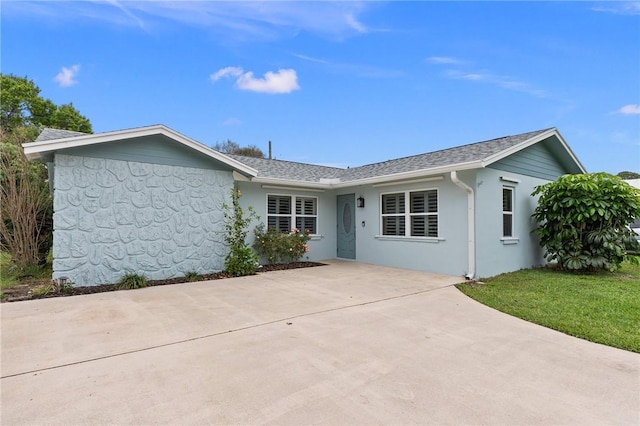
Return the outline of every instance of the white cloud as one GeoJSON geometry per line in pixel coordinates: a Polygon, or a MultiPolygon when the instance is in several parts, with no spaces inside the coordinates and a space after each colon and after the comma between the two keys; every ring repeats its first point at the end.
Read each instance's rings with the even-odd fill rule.
{"type": "Polygon", "coordinates": [[[448,78],[465,80],[470,81],[483,82],[497,86],[505,89],[525,93],[540,98],[548,98],[549,94],[545,90],[538,89],[525,82],[513,78],[509,76],[504,76],[495,74],[488,72],[464,72],[457,70],[448,70],[445,74],[448,78]]]}
{"type": "Polygon", "coordinates": [[[620,114],[627,115],[640,115],[640,105],[636,104],[628,104],[618,109],[616,112],[620,114]]]}
{"type": "Polygon", "coordinates": [[[225,67],[212,74],[210,77],[213,81],[216,81],[221,78],[226,77],[238,77],[243,74],[243,69],[239,67],[225,67]]]}
{"type": "Polygon", "coordinates": [[[68,68],[66,67],[62,67],[61,71],[54,77],[54,81],[58,83],[59,86],[64,87],[69,87],[73,85],[77,84],[76,77],[80,69],[80,65],[75,64],[68,68]]]}
{"type": "Polygon", "coordinates": [[[323,59],[312,57],[307,55],[292,53],[293,56],[306,61],[322,65],[332,72],[336,73],[356,75],[356,76],[370,78],[394,78],[401,77],[404,73],[398,70],[383,68],[361,64],[333,62],[323,59]]]}
{"type": "Polygon", "coordinates": [[[640,15],[640,2],[622,2],[610,1],[599,5],[592,8],[593,11],[600,12],[611,13],[621,15],[640,15]]]}
{"type": "Polygon", "coordinates": [[[277,94],[291,93],[293,91],[300,89],[297,78],[297,72],[293,69],[280,69],[275,72],[272,71],[266,72],[262,78],[255,78],[253,72],[244,72],[243,68],[235,67],[225,67],[212,74],[210,77],[212,81],[216,81],[223,77],[233,77],[237,79],[235,85],[238,89],[262,93],[277,94]]]}
{"type": "Polygon", "coordinates": [[[230,117],[222,122],[221,125],[226,126],[231,126],[238,125],[242,124],[242,121],[239,119],[235,117],[230,117]]]}
{"type": "Polygon", "coordinates": [[[115,25],[133,26],[148,31],[165,26],[167,20],[221,34],[225,41],[242,42],[258,40],[262,42],[282,38],[294,37],[303,32],[341,39],[345,37],[376,31],[371,29],[362,21],[361,16],[369,9],[376,6],[369,2],[353,1],[342,2],[278,1],[266,2],[244,1],[142,1],[92,0],[94,1],[73,2],[43,1],[27,2],[15,1],[3,2],[3,14],[20,14],[45,20],[57,21],[64,20],[73,22],[79,19],[86,21],[100,21],[115,25]]]}
{"type": "Polygon", "coordinates": [[[448,64],[450,65],[461,64],[464,62],[462,61],[452,57],[438,56],[433,56],[426,59],[428,63],[435,64],[448,64]]]}
{"type": "Polygon", "coordinates": [[[280,69],[276,72],[266,72],[263,78],[254,78],[252,72],[247,72],[241,75],[236,82],[237,87],[242,90],[246,90],[258,92],[275,94],[280,93],[289,93],[300,88],[297,79],[296,71],[292,69],[280,69]]]}

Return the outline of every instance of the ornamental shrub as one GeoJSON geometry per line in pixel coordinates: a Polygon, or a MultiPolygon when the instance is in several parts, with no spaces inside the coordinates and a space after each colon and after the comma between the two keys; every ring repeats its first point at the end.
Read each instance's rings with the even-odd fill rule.
{"type": "Polygon", "coordinates": [[[143,288],[147,286],[148,282],[147,277],[143,274],[138,274],[132,271],[125,273],[115,285],[116,289],[121,290],[126,290],[143,288]]]}
{"type": "Polygon", "coordinates": [[[626,257],[626,247],[639,245],[627,225],[640,216],[640,190],[634,188],[619,178],[606,173],[563,175],[555,181],[536,187],[532,195],[540,195],[538,204],[532,216],[539,222],[539,226],[533,232],[540,237],[540,243],[545,249],[545,255],[548,261],[556,261],[562,269],[582,271],[616,270],[626,257]]]}
{"type": "Polygon", "coordinates": [[[232,202],[232,206],[223,205],[224,213],[225,241],[229,247],[229,252],[225,259],[225,270],[231,277],[250,275],[254,274],[258,265],[258,259],[256,255],[247,245],[245,240],[248,232],[248,227],[253,219],[259,219],[257,215],[252,207],[248,207],[248,214],[243,210],[239,203],[239,199],[242,194],[235,183],[231,194],[232,202]]]}
{"type": "Polygon", "coordinates": [[[309,249],[307,242],[310,240],[310,233],[308,229],[303,232],[296,228],[287,233],[271,228],[265,231],[265,226],[262,222],[254,230],[254,240],[253,247],[261,258],[265,259],[268,264],[281,263],[288,263],[298,261],[309,249]]]}

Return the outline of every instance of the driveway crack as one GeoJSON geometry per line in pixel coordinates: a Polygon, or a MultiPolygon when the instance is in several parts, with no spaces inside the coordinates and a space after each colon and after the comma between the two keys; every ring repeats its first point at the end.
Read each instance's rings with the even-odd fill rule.
{"type": "Polygon", "coordinates": [[[181,340],[155,345],[145,347],[87,359],[46,367],[0,376],[0,379],[5,379],[52,370],[77,365],[133,354],[205,339],[271,325],[282,322],[290,323],[292,320],[316,315],[369,305],[431,292],[454,286],[456,284],[449,284],[444,286],[403,294],[347,305],[317,311],[309,312],[251,325],[236,328],[225,331],[216,332],[181,340]]]}

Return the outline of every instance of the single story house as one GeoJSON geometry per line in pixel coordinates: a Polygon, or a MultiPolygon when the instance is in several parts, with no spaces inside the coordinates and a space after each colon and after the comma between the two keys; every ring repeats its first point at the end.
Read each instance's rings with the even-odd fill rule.
{"type": "Polygon", "coordinates": [[[235,181],[243,194],[239,201],[245,207],[252,206],[266,225],[286,231],[294,227],[311,230],[309,260],[338,258],[411,269],[424,270],[470,278],[489,276],[545,263],[538,241],[531,231],[535,226],[531,216],[537,201],[530,195],[535,186],[554,180],[564,174],[585,173],[585,169],[555,127],[347,169],[269,159],[222,154],[162,125],[95,134],[45,129],[35,142],[24,144],[26,157],[48,162],[54,201],[53,279],[66,276],[78,286],[117,282],[125,272],[144,273],[150,280],[179,276],[191,271],[201,273],[222,270],[227,249],[223,241],[223,204],[228,202],[235,181]]]}

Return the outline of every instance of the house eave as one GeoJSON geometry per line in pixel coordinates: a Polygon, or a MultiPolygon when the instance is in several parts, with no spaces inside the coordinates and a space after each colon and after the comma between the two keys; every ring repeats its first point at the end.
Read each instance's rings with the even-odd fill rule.
{"type": "Polygon", "coordinates": [[[395,182],[402,184],[408,180],[416,179],[457,171],[475,169],[483,167],[480,161],[470,162],[418,170],[408,172],[404,172],[355,180],[343,181],[330,180],[329,182],[315,182],[263,177],[256,177],[250,180],[256,183],[294,187],[304,189],[304,188],[321,189],[339,189],[352,187],[385,183],[393,184],[395,182]]]}
{"type": "Polygon", "coordinates": [[[257,176],[258,171],[236,160],[214,150],[163,125],[155,125],[146,127],[95,134],[89,134],[66,138],[26,143],[22,145],[27,159],[32,160],[44,158],[48,155],[57,151],[73,148],[99,144],[141,137],[162,135],[186,146],[224,164],[246,176],[253,177],[257,176]]]}
{"type": "Polygon", "coordinates": [[[583,173],[587,173],[585,168],[579,160],[556,128],[552,128],[548,130],[509,148],[501,151],[493,155],[486,158],[481,161],[482,167],[486,167],[509,156],[525,149],[535,144],[543,141],[553,136],[556,137],[571,160],[578,168],[583,173]]]}
{"type": "Polygon", "coordinates": [[[404,181],[414,179],[447,173],[453,171],[457,171],[475,169],[483,167],[480,161],[472,161],[474,162],[461,163],[425,169],[416,170],[408,172],[403,172],[387,175],[373,177],[343,182],[333,185],[334,188],[343,188],[357,186],[370,185],[384,183],[392,183],[396,181],[400,184],[404,181]]]}
{"type": "Polygon", "coordinates": [[[328,183],[315,182],[294,180],[288,179],[273,178],[263,177],[255,177],[251,179],[251,182],[267,185],[279,186],[286,187],[294,187],[304,191],[305,188],[314,189],[329,189],[333,188],[332,184],[328,183]]]}

